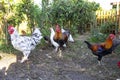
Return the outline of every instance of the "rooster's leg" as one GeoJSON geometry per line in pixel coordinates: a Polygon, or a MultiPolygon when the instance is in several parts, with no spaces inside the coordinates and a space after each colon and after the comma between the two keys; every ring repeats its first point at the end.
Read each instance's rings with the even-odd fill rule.
{"type": "Polygon", "coordinates": [[[22,58],[21,63],[25,62],[24,61],[28,60],[28,57],[30,53],[30,51],[26,51],[24,52],[23,53],[24,57],[22,58]]]}
{"type": "Polygon", "coordinates": [[[62,52],[60,48],[59,49],[59,57],[63,57],[62,54],[62,52]]]}
{"type": "Polygon", "coordinates": [[[101,61],[98,61],[98,65],[101,65],[101,61]]]}
{"type": "Polygon", "coordinates": [[[63,47],[66,47],[66,44],[64,44],[63,47]]]}
{"type": "Polygon", "coordinates": [[[102,63],[102,62],[101,59],[102,61],[102,56],[98,56],[98,65],[101,65],[102,63]]]}

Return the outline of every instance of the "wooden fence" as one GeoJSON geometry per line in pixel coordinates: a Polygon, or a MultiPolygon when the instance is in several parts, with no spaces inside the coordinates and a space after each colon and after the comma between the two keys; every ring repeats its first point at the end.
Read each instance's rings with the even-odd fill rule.
{"type": "Polygon", "coordinates": [[[116,10],[112,10],[106,11],[99,10],[97,11],[96,12],[96,16],[97,24],[98,26],[104,23],[109,22],[118,22],[117,15],[117,11],[116,10]]]}
{"type": "MultiPolygon", "coordinates": [[[[90,31],[92,26],[94,25],[94,27],[99,29],[101,26],[101,25],[105,24],[109,23],[107,24],[112,23],[113,25],[114,26],[110,26],[108,27],[110,28],[105,31],[107,32],[111,30],[115,30],[120,32],[120,10],[118,11],[114,9],[115,10],[111,9],[113,10],[100,10],[96,11],[96,20],[92,25],[90,24],[91,25],[87,24],[85,27],[85,32],[88,31],[90,31]]],[[[107,26],[106,25],[106,27],[107,27],[107,26]]]]}
{"type": "Polygon", "coordinates": [[[103,24],[107,22],[111,22],[115,24],[116,25],[112,27],[111,25],[110,29],[114,28],[113,29],[115,32],[117,30],[118,33],[120,30],[120,14],[119,16],[120,12],[120,9],[119,11],[115,10],[103,11],[99,10],[97,11],[96,12],[96,21],[97,19],[96,23],[97,21],[97,26],[101,26],[103,24]]]}

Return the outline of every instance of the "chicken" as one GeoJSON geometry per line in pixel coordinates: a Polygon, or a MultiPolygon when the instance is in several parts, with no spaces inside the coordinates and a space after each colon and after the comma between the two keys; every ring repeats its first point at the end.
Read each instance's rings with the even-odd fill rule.
{"type": "MultiPolygon", "coordinates": [[[[51,37],[47,36],[42,37],[44,38],[45,42],[52,45],[51,42],[50,38],[51,37]]],[[[71,34],[69,34],[68,41],[73,42],[74,42],[74,40],[71,34]]],[[[70,31],[68,30],[66,30],[62,28],[61,31],[62,29],[62,33],[70,33],[70,31]]],[[[66,47],[66,44],[64,44],[64,47],[66,47]]],[[[52,30],[53,32],[55,31],[53,30],[52,30]]],[[[54,33],[54,35],[55,35],[55,34],[54,33]]]]}
{"type": "Polygon", "coordinates": [[[25,36],[26,34],[27,33],[23,30],[21,30],[22,36],[25,36]]]}
{"type": "Polygon", "coordinates": [[[98,56],[98,58],[99,66],[101,63],[102,57],[106,55],[111,54],[114,49],[112,48],[114,48],[113,44],[114,46],[113,41],[114,37],[115,39],[115,35],[114,34],[110,34],[104,43],[96,44],[92,44],[87,41],[84,41],[87,45],[90,50],[91,50],[94,55],[98,56]]]}
{"type": "Polygon", "coordinates": [[[35,49],[36,45],[40,43],[38,42],[40,42],[42,38],[42,34],[39,30],[39,28],[35,28],[34,33],[33,31],[32,36],[21,36],[19,35],[17,30],[12,26],[10,26],[8,27],[8,31],[9,33],[11,38],[11,42],[14,48],[22,52],[23,52],[24,57],[22,59],[20,62],[22,63],[27,60],[28,60],[29,55],[31,51],[31,50],[35,49]]]}
{"type": "Polygon", "coordinates": [[[58,24],[57,26],[56,24],[56,28],[54,37],[54,41],[58,43],[60,46],[61,47],[63,47],[64,44],[67,43],[69,34],[71,33],[67,32],[64,32],[62,33],[61,29],[58,24]]]}
{"type": "Polygon", "coordinates": [[[60,47],[66,47],[66,44],[68,41],[73,42],[74,42],[74,41],[71,35],[69,30],[67,30],[61,29],[59,25],[56,25],[55,33],[53,38],[54,40],[54,41],[58,43],[60,47]]]}
{"type": "Polygon", "coordinates": [[[70,34],[71,33],[66,31],[62,33],[61,29],[58,24],[57,26],[56,24],[56,28],[54,32],[53,28],[50,28],[51,31],[50,38],[52,44],[55,48],[55,52],[57,52],[59,49],[60,52],[60,56],[61,54],[61,49],[59,48],[64,47],[66,47],[66,44],[68,40],[68,38],[70,34]]]}

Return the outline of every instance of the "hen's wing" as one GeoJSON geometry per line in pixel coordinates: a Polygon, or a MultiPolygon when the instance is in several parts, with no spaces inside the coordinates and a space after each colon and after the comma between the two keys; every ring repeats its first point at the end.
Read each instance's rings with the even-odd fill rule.
{"type": "Polygon", "coordinates": [[[14,47],[15,48],[23,52],[23,51],[28,50],[30,51],[34,49],[36,45],[34,44],[36,44],[34,40],[30,37],[25,36],[21,36],[12,41],[12,43],[14,47]]]}

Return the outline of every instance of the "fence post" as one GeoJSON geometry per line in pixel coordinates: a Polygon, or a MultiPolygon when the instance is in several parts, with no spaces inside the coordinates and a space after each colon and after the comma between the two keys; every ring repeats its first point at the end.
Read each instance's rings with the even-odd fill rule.
{"type": "Polygon", "coordinates": [[[117,16],[118,26],[118,30],[120,30],[120,17],[119,10],[120,12],[119,7],[119,1],[117,1],[117,16]]]}

